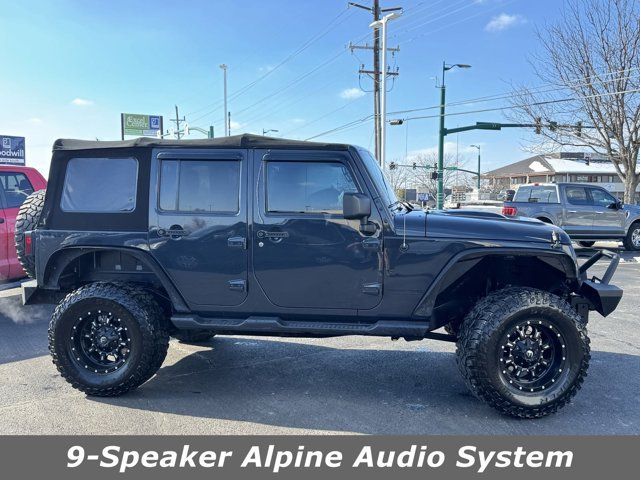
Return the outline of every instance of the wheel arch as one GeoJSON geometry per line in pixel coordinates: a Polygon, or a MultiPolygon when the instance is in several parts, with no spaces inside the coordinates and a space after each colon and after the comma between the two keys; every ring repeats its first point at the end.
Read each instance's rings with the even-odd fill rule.
{"type": "Polygon", "coordinates": [[[529,286],[552,290],[578,291],[580,280],[575,262],[570,255],[562,251],[531,249],[481,248],[463,252],[452,258],[436,277],[414,309],[413,316],[430,318],[430,329],[438,328],[464,316],[476,300],[491,291],[510,285],[529,286]]]}
{"type": "MultiPolygon", "coordinates": [[[[73,246],[60,249],[51,255],[45,266],[42,281],[44,289],[59,290],[66,286],[77,287],[78,283],[82,283],[82,274],[86,274],[88,270],[94,273],[99,271],[97,259],[104,258],[109,255],[118,254],[123,260],[132,259],[142,265],[142,272],[127,270],[126,268],[116,273],[114,280],[119,281],[119,277],[124,281],[130,281],[143,284],[156,283],[160,286],[175,312],[189,312],[190,310],[184,299],[167,274],[149,253],[136,248],[120,247],[73,246]]],[[[104,280],[96,277],[93,281],[104,280]]]]}

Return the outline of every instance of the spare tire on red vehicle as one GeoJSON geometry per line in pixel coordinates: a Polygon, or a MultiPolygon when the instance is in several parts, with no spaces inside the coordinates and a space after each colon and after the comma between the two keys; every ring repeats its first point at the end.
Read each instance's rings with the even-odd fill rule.
{"type": "Polygon", "coordinates": [[[40,219],[43,209],[46,190],[40,190],[29,195],[20,208],[16,218],[15,229],[15,243],[18,260],[29,277],[35,278],[35,265],[34,258],[30,255],[26,255],[25,248],[25,232],[30,231],[35,229],[40,219]]]}

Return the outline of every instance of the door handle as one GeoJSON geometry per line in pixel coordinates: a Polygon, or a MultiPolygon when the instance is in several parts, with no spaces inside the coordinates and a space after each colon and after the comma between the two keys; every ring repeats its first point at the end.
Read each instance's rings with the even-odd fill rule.
{"type": "Polygon", "coordinates": [[[364,249],[369,250],[376,250],[376,251],[380,249],[381,241],[377,238],[367,238],[361,242],[364,249]]]}
{"type": "Polygon", "coordinates": [[[247,249],[246,248],[246,239],[247,238],[238,236],[239,237],[232,237],[228,238],[228,247],[233,248],[247,249]]]}
{"type": "Polygon", "coordinates": [[[601,211],[597,211],[594,213],[599,214],[603,214],[605,213],[601,211]]]}
{"type": "Polygon", "coordinates": [[[577,211],[575,210],[568,210],[567,213],[577,213],[577,211]]]}

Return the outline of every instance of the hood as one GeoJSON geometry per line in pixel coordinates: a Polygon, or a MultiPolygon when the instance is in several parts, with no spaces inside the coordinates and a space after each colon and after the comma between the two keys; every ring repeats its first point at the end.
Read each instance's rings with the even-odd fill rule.
{"type": "Polygon", "coordinates": [[[426,223],[426,236],[439,236],[448,237],[452,236],[463,239],[476,240],[521,241],[551,243],[554,237],[559,239],[562,244],[572,244],[569,236],[560,228],[535,219],[521,217],[511,218],[495,215],[475,215],[449,214],[445,212],[435,212],[429,214],[426,223]]]}
{"type": "Polygon", "coordinates": [[[420,211],[414,211],[406,214],[399,213],[394,216],[394,223],[396,232],[406,231],[407,235],[433,237],[446,237],[467,240],[494,241],[539,242],[548,244],[552,242],[554,232],[562,244],[571,245],[569,237],[562,229],[535,219],[525,218],[507,218],[497,214],[478,214],[474,212],[464,213],[448,213],[444,211],[431,211],[427,213],[420,211]]]}

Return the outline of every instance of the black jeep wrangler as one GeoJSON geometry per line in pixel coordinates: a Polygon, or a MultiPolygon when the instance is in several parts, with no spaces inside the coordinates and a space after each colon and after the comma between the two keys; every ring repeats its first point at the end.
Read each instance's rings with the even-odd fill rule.
{"type": "Polygon", "coordinates": [[[590,309],[606,316],[616,308],[623,291],[609,283],[617,265],[617,256],[600,252],[579,268],[568,236],[561,229],[540,222],[469,212],[418,211],[397,199],[374,158],[365,150],[350,145],[313,143],[244,135],[210,140],[182,141],[143,139],[119,142],[55,141],[47,192],[36,192],[22,207],[16,239],[22,263],[35,280],[24,286],[24,303],[59,301],[49,327],[50,351],[60,374],[76,388],[90,395],[117,396],[143,384],[161,367],[172,335],[184,341],[205,341],[216,334],[321,337],[363,335],[420,340],[426,338],[457,342],[457,362],[470,391],[503,413],[528,418],[544,416],[565,405],[581,386],[591,358],[586,326],[590,309]],[[587,269],[604,255],[612,257],[603,279],[587,279],[587,269]]]}

